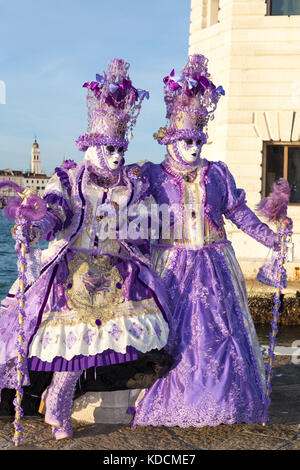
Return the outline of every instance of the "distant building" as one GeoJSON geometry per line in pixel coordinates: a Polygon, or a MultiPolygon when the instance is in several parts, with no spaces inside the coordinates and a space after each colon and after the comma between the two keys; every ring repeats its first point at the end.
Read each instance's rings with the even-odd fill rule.
{"type": "MultiPolygon", "coordinates": [[[[40,166],[40,152],[39,145],[36,138],[31,149],[30,171],[26,171],[14,170],[8,168],[6,169],[0,170],[0,181],[7,180],[13,181],[20,186],[24,188],[26,187],[35,189],[38,193],[43,192],[50,177],[41,171],[40,166]]],[[[14,191],[9,188],[4,188],[0,190],[0,196],[9,197],[15,195],[14,191]]]]}
{"type": "MultiPolygon", "coordinates": [[[[9,169],[0,170],[0,181],[7,180],[13,181],[14,182],[22,187],[23,187],[23,182],[24,178],[23,176],[23,172],[18,170],[14,170],[7,168],[9,169]]],[[[15,195],[15,193],[12,189],[8,188],[3,188],[1,189],[0,190],[0,196],[6,196],[10,197],[15,195]]]]}
{"type": "Polygon", "coordinates": [[[35,140],[32,147],[31,154],[31,173],[35,174],[39,174],[41,173],[40,166],[40,151],[39,146],[36,140],[35,138],[35,140]]]}
{"type": "MultiPolygon", "coordinates": [[[[263,196],[268,195],[274,181],[283,176],[290,182],[291,192],[288,214],[294,221],[293,240],[295,245],[294,262],[286,264],[289,279],[299,279],[300,255],[300,1],[272,0],[191,0],[191,19],[189,45],[189,54],[197,53],[205,55],[209,59],[208,68],[216,85],[222,85],[226,93],[219,103],[215,115],[215,119],[208,124],[209,142],[203,149],[203,156],[210,160],[221,160],[227,163],[239,186],[245,189],[249,206],[253,209],[263,196]]],[[[268,256],[268,249],[251,238],[244,235],[233,224],[228,223],[227,230],[246,278],[255,277],[258,268],[268,256]]]]}
{"type": "Polygon", "coordinates": [[[41,192],[46,189],[45,188],[48,181],[50,177],[42,173],[37,174],[35,173],[30,172],[26,172],[22,174],[24,179],[23,185],[30,188],[34,188],[37,192],[41,192]]]}

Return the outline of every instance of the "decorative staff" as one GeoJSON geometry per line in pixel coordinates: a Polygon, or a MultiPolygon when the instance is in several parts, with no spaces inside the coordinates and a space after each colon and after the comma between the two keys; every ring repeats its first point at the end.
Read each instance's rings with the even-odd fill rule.
{"type": "Polygon", "coordinates": [[[19,285],[16,297],[18,301],[18,336],[16,366],[17,371],[16,384],[16,395],[13,403],[15,408],[15,416],[14,425],[15,431],[13,440],[17,447],[22,439],[23,431],[20,422],[23,415],[22,405],[23,391],[22,387],[24,372],[24,361],[25,353],[23,347],[24,335],[23,326],[25,315],[25,305],[26,269],[27,263],[26,255],[30,255],[30,244],[35,237],[34,228],[31,226],[33,221],[41,220],[46,213],[46,202],[38,196],[35,191],[28,188],[24,189],[11,181],[4,181],[0,183],[0,189],[4,187],[11,187],[17,194],[17,196],[8,198],[7,204],[2,208],[4,216],[10,221],[15,220],[15,225],[12,229],[12,235],[16,241],[15,248],[18,255],[18,281],[19,285]]]}
{"type": "MultiPolygon", "coordinates": [[[[287,250],[287,238],[292,235],[292,220],[287,217],[287,207],[290,195],[290,190],[288,182],[283,178],[281,178],[273,184],[272,191],[269,196],[263,199],[256,207],[260,215],[266,217],[268,221],[273,223],[277,226],[278,242],[278,246],[279,250],[273,254],[271,261],[261,267],[257,275],[257,280],[265,284],[275,287],[273,313],[271,324],[272,330],[270,334],[270,340],[268,352],[269,358],[266,368],[267,372],[266,383],[266,390],[267,398],[266,409],[270,404],[270,396],[272,391],[271,384],[271,380],[273,376],[273,365],[275,358],[276,336],[278,332],[278,323],[280,314],[279,310],[281,305],[281,294],[282,290],[287,284],[286,272],[284,266],[286,260],[287,250]]],[[[263,418],[263,425],[267,424],[265,415],[263,418]]]]}

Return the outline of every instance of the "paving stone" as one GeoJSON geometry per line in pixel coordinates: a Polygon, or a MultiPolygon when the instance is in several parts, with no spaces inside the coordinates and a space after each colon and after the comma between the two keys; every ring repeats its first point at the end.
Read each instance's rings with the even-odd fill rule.
{"type": "Polygon", "coordinates": [[[246,424],[237,424],[233,425],[220,425],[215,427],[211,427],[207,426],[200,428],[195,428],[191,427],[182,429],[178,427],[174,428],[170,428],[176,437],[181,439],[184,442],[188,442],[193,449],[206,449],[208,450],[216,448],[220,443],[236,434],[239,434],[246,424]]]}
{"type": "Polygon", "coordinates": [[[281,439],[285,441],[295,439],[299,431],[298,425],[280,424],[274,423],[271,418],[271,422],[266,423],[266,427],[261,424],[246,425],[243,431],[245,433],[254,434],[264,439],[264,437],[275,437],[281,439]]]}
{"type": "Polygon", "coordinates": [[[219,445],[215,447],[215,450],[275,450],[284,444],[288,444],[290,441],[284,441],[280,439],[273,437],[265,436],[263,437],[256,434],[242,433],[237,436],[233,436],[232,438],[225,441],[219,445]]]}
{"type": "Polygon", "coordinates": [[[292,441],[287,443],[287,445],[281,447],[277,450],[289,450],[287,451],[298,450],[299,452],[300,448],[300,441],[298,440],[296,441],[292,441]]]}
{"type": "Polygon", "coordinates": [[[277,357],[274,366],[274,377],[272,381],[272,387],[271,404],[269,410],[270,420],[265,427],[260,424],[244,424],[222,425],[214,427],[193,428],[165,427],[139,427],[132,430],[129,425],[123,424],[86,423],[73,420],[74,438],[56,441],[52,438],[51,427],[45,423],[41,415],[24,416],[21,423],[24,430],[23,439],[19,446],[15,449],[12,439],[14,433],[13,416],[0,416],[0,450],[98,450],[199,450],[203,449],[210,450],[300,450],[300,367],[291,363],[291,357],[277,357]]]}

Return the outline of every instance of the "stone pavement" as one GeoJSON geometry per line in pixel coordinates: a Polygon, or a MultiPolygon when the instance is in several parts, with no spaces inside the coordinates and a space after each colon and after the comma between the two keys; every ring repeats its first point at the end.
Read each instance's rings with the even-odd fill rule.
{"type": "Polygon", "coordinates": [[[42,416],[25,416],[21,422],[24,430],[23,439],[16,449],[11,441],[14,431],[12,417],[0,417],[0,450],[15,450],[14,456],[18,451],[27,450],[35,451],[42,450],[71,450],[75,451],[84,450],[158,450],[176,450],[188,452],[200,450],[300,450],[300,364],[296,364],[291,361],[291,356],[277,356],[274,368],[274,375],[272,383],[273,388],[271,405],[269,409],[270,420],[265,427],[260,424],[249,425],[245,424],[222,425],[215,427],[192,428],[142,427],[133,430],[127,425],[89,424],[73,421],[74,438],[57,441],[52,439],[50,426],[44,423],[42,416]]]}

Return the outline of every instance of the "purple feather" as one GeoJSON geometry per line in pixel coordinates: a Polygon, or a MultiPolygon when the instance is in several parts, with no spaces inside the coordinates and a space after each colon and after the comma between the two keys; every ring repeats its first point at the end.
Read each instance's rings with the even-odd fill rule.
{"type": "Polygon", "coordinates": [[[32,194],[27,200],[27,202],[24,206],[23,204],[19,207],[17,215],[19,217],[24,218],[31,221],[37,221],[42,219],[46,214],[47,208],[46,203],[43,199],[38,196],[34,194],[32,194]]]}
{"type": "Polygon", "coordinates": [[[20,206],[21,202],[22,204],[22,199],[20,196],[10,197],[8,202],[4,207],[2,210],[3,215],[9,222],[13,222],[15,220],[17,211],[20,206]]]}
{"type": "Polygon", "coordinates": [[[273,183],[272,190],[268,197],[262,199],[260,203],[256,206],[256,210],[258,211],[260,215],[267,218],[269,222],[278,222],[283,220],[287,215],[287,206],[289,201],[290,193],[290,189],[288,181],[283,178],[281,178],[273,183]]]}
{"type": "MultiPolygon", "coordinates": [[[[47,208],[46,203],[43,199],[36,195],[32,193],[27,199],[26,204],[23,203],[23,199],[19,196],[9,197],[6,205],[3,209],[3,214],[6,219],[11,222],[18,218],[24,218],[30,221],[34,221],[41,220],[45,216],[47,208]]],[[[14,182],[9,180],[5,180],[0,183],[0,189],[6,187],[12,188],[15,192],[19,193],[23,193],[24,189],[18,185],[14,182]]]]}
{"type": "Polygon", "coordinates": [[[2,180],[4,181],[0,182],[0,189],[4,187],[9,187],[13,189],[17,192],[23,193],[23,188],[15,183],[15,182],[8,180],[2,180]]]}
{"type": "MultiPolygon", "coordinates": [[[[16,216],[16,212],[22,201],[21,197],[20,196],[16,196],[14,197],[9,197],[7,203],[2,210],[3,215],[9,222],[13,222],[14,221],[16,216]]],[[[0,182],[0,189],[5,188],[3,187],[8,187],[12,189],[17,193],[21,193],[23,192],[23,188],[15,183],[15,182],[8,180],[4,180],[0,182]]]]}

